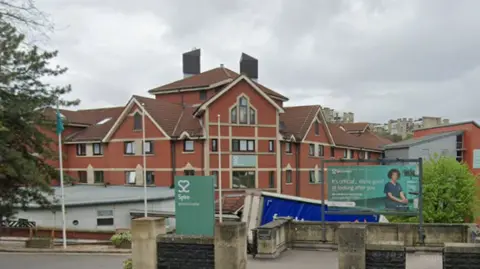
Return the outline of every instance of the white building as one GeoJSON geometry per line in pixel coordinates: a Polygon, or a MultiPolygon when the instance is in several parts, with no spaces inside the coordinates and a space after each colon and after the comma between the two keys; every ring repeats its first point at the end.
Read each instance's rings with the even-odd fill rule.
{"type": "MultiPolygon", "coordinates": [[[[65,187],[65,194],[66,216],[67,229],[90,230],[105,230],[130,229],[131,222],[132,218],[138,216],[139,212],[144,212],[144,187],[117,186],[108,186],[77,185],[65,187]]],[[[36,226],[43,227],[62,228],[62,218],[60,202],[60,188],[54,187],[56,201],[51,209],[45,208],[41,208],[37,205],[31,205],[26,211],[19,211],[16,217],[35,222],[36,226]]],[[[174,216],[175,213],[174,190],[162,187],[149,187],[147,192],[148,206],[148,212],[155,212],[155,215],[174,216]]],[[[173,229],[175,225],[174,217],[167,220],[168,228],[173,229]]]]}

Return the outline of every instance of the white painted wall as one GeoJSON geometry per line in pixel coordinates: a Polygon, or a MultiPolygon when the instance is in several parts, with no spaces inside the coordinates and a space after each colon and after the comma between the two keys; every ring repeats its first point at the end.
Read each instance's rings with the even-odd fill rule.
{"type": "MultiPolygon", "coordinates": [[[[130,229],[131,222],[130,209],[142,210],[144,207],[144,203],[136,203],[108,204],[96,206],[70,207],[66,208],[67,229],[92,230],[105,230],[126,229],[130,229]],[[113,210],[114,214],[114,226],[97,226],[97,210],[113,210]],[[73,225],[74,220],[79,221],[78,225],[73,225]]],[[[62,228],[62,215],[60,210],[55,213],[49,210],[40,210],[23,211],[19,211],[16,217],[19,218],[24,218],[36,222],[37,226],[44,227],[51,227],[62,228]]],[[[161,211],[174,212],[175,208],[174,199],[160,201],[148,202],[148,209],[154,211],[161,211]]],[[[174,226],[174,221],[169,224],[174,226]]]]}

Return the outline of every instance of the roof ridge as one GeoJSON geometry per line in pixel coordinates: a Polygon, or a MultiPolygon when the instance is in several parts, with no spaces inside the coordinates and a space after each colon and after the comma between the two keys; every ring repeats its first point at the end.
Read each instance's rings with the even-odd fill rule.
{"type": "MultiPolygon", "coordinates": [[[[307,122],[308,119],[312,113],[312,109],[313,111],[312,107],[307,115],[307,117],[305,117],[303,124],[301,126],[300,130],[303,130],[304,127],[307,122]]],[[[317,117],[315,116],[311,121],[310,123],[314,121],[313,120],[317,117]]],[[[319,109],[315,110],[318,111],[318,110],[319,109]]]]}
{"type": "Polygon", "coordinates": [[[321,107],[321,105],[301,105],[297,106],[284,106],[284,109],[289,108],[295,108],[310,107],[321,107]]]}

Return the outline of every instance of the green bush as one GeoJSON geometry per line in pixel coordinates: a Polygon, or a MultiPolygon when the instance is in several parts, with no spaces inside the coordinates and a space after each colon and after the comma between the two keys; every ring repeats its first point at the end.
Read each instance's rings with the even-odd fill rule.
{"type": "Polygon", "coordinates": [[[112,244],[116,246],[120,246],[122,243],[127,242],[131,243],[132,238],[131,235],[130,231],[126,231],[128,232],[124,232],[118,233],[113,235],[110,240],[111,240],[112,244]]]}
{"type": "MultiPolygon", "coordinates": [[[[425,223],[462,223],[466,221],[472,222],[477,207],[478,201],[476,195],[476,176],[472,174],[466,164],[457,162],[455,158],[433,156],[430,160],[425,162],[423,167],[423,214],[425,223]]],[[[408,223],[414,222],[418,223],[418,217],[388,217],[389,222],[403,222],[408,223]]]]}
{"type": "Polygon", "coordinates": [[[123,269],[133,269],[132,259],[130,258],[128,259],[123,262],[123,269]]]}

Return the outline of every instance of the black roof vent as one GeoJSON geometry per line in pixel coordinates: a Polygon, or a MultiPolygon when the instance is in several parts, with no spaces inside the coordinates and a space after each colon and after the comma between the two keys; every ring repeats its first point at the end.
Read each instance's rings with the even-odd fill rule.
{"type": "Polygon", "coordinates": [[[200,66],[201,50],[199,49],[195,49],[195,48],[191,51],[187,52],[183,54],[183,71],[184,77],[187,77],[195,75],[200,74],[201,71],[200,66]]]}
{"type": "Polygon", "coordinates": [[[246,76],[255,81],[258,79],[258,60],[249,55],[242,53],[240,61],[240,73],[246,76]]]}

